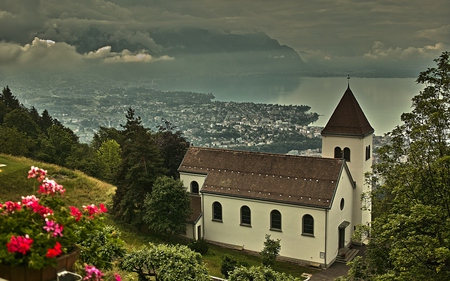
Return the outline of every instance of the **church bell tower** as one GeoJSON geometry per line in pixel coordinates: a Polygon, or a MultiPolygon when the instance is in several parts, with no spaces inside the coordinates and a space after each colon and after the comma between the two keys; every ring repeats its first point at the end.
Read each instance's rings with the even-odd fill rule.
{"type": "Polygon", "coordinates": [[[370,201],[361,200],[361,194],[371,191],[371,187],[365,182],[365,174],[372,171],[372,158],[373,136],[374,130],[367,119],[349,86],[348,86],[339,103],[321,133],[322,137],[322,157],[331,158],[341,158],[345,160],[356,186],[353,201],[353,224],[356,225],[360,224],[364,225],[371,222],[371,208],[370,201]]]}

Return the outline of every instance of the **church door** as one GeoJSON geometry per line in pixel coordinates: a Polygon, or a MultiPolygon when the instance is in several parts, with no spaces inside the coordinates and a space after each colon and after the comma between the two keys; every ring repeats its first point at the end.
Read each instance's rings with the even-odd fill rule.
{"type": "Polygon", "coordinates": [[[345,228],[338,228],[339,234],[338,232],[339,239],[338,237],[339,241],[338,240],[339,249],[346,247],[345,246],[345,228]]]}
{"type": "Polygon", "coordinates": [[[197,239],[201,239],[202,237],[201,229],[201,225],[200,224],[197,228],[197,239]]]}

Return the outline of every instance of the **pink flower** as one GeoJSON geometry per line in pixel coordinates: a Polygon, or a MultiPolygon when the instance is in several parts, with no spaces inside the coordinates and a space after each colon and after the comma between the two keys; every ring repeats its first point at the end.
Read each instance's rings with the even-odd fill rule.
{"type": "Polygon", "coordinates": [[[64,227],[55,222],[56,221],[48,220],[46,217],[45,222],[46,220],[46,225],[42,227],[48,232],[54,231],[53,232],[53,237],[59,236],[58,235],[62,237],[63,236],[62,233],[64,227]]]}
{"type": "Polygon", "coordinates": [[[29,172],[28,173],[28,178],[36,178],[34,177],[38,176],[37,180],[40,182],[42,182],[44,180],[47,173],[47,171],[39,168],[37,167],[32,166],[29,172]]]}
{"type": "Polygon", "coordinates": [[[119,274],[114,274],[115,281],[121,281],[121,278],[119,274]]]}
{"type": "Polygon", "coordinates": [[[16,252],[25,255],[28,251],[30,248],[33,241],[28,235],[24,235],[26,236],[12,236],[10,240],[11,241],[6,244],[8,252],[14,253],[16,252]]]}
{"type": "Polygon", "coordinates": [[[86,273],[86,277],[83,278],[83,280],[94,281],[100,281],[102,280],[102,276],[104,276],[104,274],[98,269],[94,266],[86,265],[85,268],[86,273]]]}
{"type": "Polygon", "coordinates": [[[54,258],[62,254],[61,246],[59,242],[56,242],[54,248],[48,249],[47,252],[46,257],[49,258],[54,258]]]}
{"type": "Polygon", "coordinates": [[[16,202],[9,201],[5,202],[3,206],[6,208],[6,211],[11,213],[17,210],[17,211],[21,209],[21,204],[20,202],[16,202]]]}
{"type": "Polygon", "coordinates": [[[95,214],[106,212],[107,212],[107,210],[103,203],[98,206],[101,208],[99,208],[93,204],[92,205],[84,206],[83,207],[84,211],[87,211],[89,215],[90,218],[93,218],[95,214]]]}
{"type": "Polygon", "coordinates": [[[49,194],[53,195],[53,194],[57,193],[57,192],[61,194],[61,195],[65,193],[65,190],[62,185],[57,184],[54,180],[44,179],[41,186],[39,186],[39,188],[38,193],[49,194]]]}

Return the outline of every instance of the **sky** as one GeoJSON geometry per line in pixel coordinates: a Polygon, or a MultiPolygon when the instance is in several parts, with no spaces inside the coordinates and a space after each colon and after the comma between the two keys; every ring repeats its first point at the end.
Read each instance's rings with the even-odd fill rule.
{"type": "Polygon", "coordinates": [[[368,68],[374,65],[389,67],[414,65],[422,69],[427,66],[444,51],[450,50],[450,2],[446,0],[425,1],[421,0],[308,0],[190,0],[0,0],[0,68],[28,69],[35,67],[59,68],[76,68],[90,63],[103,64],[126,64],[133,63],[150,64],[156,62],[172,61],[178,59],[165,54],[165,50],[152,39],[152,29],[175,30],[186,27],[197,27],[215,31],[239,34],[263,32],[283,45],[291,46],[305,62],[324,66],[355,65],[368,68]],[[113,42],[121,42],[122,49],[114,50],[109,46],[113,42]],[[106,40],[94,32],[88,31],[94,29],[109,35],[106,40]],[[127,47],[137,44],[143,47],[137,51],[127,47]]]}

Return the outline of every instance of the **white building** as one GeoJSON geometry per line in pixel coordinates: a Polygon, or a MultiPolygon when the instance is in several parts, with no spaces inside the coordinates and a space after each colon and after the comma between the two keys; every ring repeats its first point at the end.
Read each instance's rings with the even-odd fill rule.
{"type": "Polygon", "coordinates": [[[361,194],[370,189],[364,185],[365,173],[371,170],[371,151],[373,130],[351,91],[348,87],[322,133],[322,158],[194,147],[190,147],[179,168],[180,177],[191,196],[191,201],[194,212],[187,226],[187,237],[194,239],[204,238],[209,241],[237,248],[258,252],[262,250],[266,234],[270,234],[272,239],[281,239],[281,257],[304,262],[318,264],[327,267],[335,261],[340,251],[349,245],[356,225],[370,223],[370,211],[360,202],[361,194]]]}

